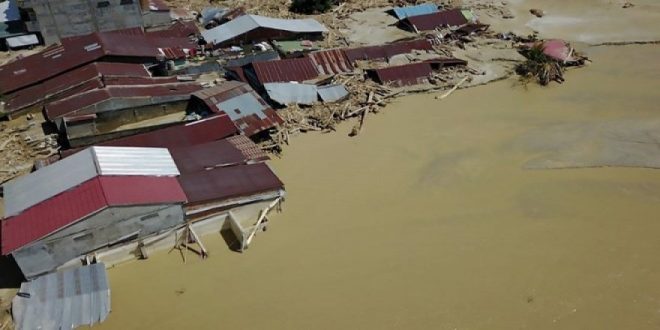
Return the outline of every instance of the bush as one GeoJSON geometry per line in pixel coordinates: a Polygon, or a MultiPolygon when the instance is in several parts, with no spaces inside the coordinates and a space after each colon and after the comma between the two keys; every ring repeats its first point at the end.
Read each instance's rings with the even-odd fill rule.
{"type": "Polygon", "coordinates": [[[291,3],[290,10],[293,12],[305,14],[309,14],[322,13],[328,10],[332,7],[333,1],[331,0],[293,0],[292,5],[291,3]]]}

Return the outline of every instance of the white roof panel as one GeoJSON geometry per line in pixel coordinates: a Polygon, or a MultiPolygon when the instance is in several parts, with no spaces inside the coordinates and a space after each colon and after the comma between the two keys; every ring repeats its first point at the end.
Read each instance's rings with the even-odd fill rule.
{"type": "Polygon", "coordinates": [[[259,27],[299,33],[304,33],[327,32],[328,30],[325,26],[313,19],[287,19],[273,18],[255,15],[243,15],[227,23],[218,26],[209,30],[203,31],[202,34],[205,40],[216,44],[220,44],[235,38],[259,27]]]}
{"type": "Polygon", "coordinates": [[[5,206],[5,217],[16,215],[27,209],[56,195],[79,185],[99,175],[129,175],[152,176],[178,176],[179,172],[168,150],[163,148],[113,147],[91,147],[31,173],[8,182],[4,184],[5,206]]]}

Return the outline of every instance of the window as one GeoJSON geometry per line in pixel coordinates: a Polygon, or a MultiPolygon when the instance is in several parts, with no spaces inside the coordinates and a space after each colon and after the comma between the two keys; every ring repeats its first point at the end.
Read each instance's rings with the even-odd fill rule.
{"type": "Polygon", "coordinates": [[[97,8],[105,8],[110,6],[110,2],[108,1],[101,1],[97,3],[97,8]]]}
{"type": "Polygon", "coordinates": [[[121,0],[120,3],[120,5],[128,5],[133,4],[133,0],[121,0]]]}

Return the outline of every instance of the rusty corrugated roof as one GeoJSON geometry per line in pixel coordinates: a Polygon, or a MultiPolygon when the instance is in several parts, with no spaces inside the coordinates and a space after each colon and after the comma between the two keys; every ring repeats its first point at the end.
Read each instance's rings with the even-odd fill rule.
{"type": "Polygon", "coordinates": [[[217,167],[233,166],[256,162],[261,162],[270,158],[261,149],[248,138],[243,135],[238,135],[225,139],[192,146],[184,146],[169,149],[181,173],[188,173],[207,170],[217,167]]]}
{"type": "Polygon", "coordinates": [[[316,67],[318,72],[323,75],[328,75],[351,72],[354,70],[353,66],[346,55],[343,49],[331,49],[329,50],[323,50],[311,52],[308,56],[316,67]]]}
{"type": "Polygon", "coordinates": [[[300,82],[317,78],[320,75],[310,57],[304,57],[302,58],[296,58],[262,62],[256,62],[249,64],[256,76],[260,84],[272,82],[287,82],[296,81],[300,82]]]}
{"type": "Polygon", "coordinates": [[[423,83],[429,78],[432,73],[432,69],[430,64],[425,62],[421,62],[417,63],[414,63],[377,69],[368,70],[368,73],[378,82],[384,84],[391,84],[397,86],[413,85],[423,83]]]}
{"type": "MultiPolygon", "coordinates": [[[[174,96],[187,97],[202,88],[198,83],[177,83],[173,84],[149,85],[119,86],[109,86],[102,89],[98,89],[89,91],[47,104],[45,107],[45,112],[47,119],[52,120],[69,115],[84,114],[89,114],[80,112],[86,108],[90,107],[99,103],[113,99],[132,98],[145,98],[152,99],[154,103],[158,97],[170,97],[174,96]]],[[[117,103],[117,109],[125,108],[127,106],[117,103]]]]}
{"type": "Polygon", "coordinates": [[[452,9],[434,13],[409,17],[401,21],[403,24],[412,26],[419,31],[423,31],[434,30],[435,28],[449,26],[459,26],[469,23],[468,19],[463,14],[460,9],[452,9]]]}
{"type": "Polygon", "coordinates": [[[411,53],[414,50],[432,50],[432,45],[427,39],[416,39],[418,40],[404,41],[382,45],[361,47],[349,49],[345,49],[344,52],[349,61],[353,63],[358,60],[371,60],[386,59],[399,54],[411,53]]]}
{"type": "Polygon", "coordinates": [[[5,96],[6,101],[5,112],[11,113],[47,100],[52,101],[93,89],[103,87],[103,79],[107,80],[120,77],[151,77],[148,71],[142,64],[113,63],[109,62],[96,62],[84,66],[55,77],[33,86],[28,87],[5,96]]]}
{"type": "Polygon", "coordinates": [[[86,35],[60,39],[62,43],[51,46],[36,54],[19,59],[0,67],[0,93],[9,93],[35,84],[81,66],[98,60],[106,56],[111,56],[115,59],[123,57],[133,57],[140,61],[152,61],[159,57],[168,58],[175,55],[180,56],[183,49],[195,49],[196,45],[187,38],[165,38],[149,36],[139,31],[124,33],[120,30],[109,32],[99,32],[86,35]]]}

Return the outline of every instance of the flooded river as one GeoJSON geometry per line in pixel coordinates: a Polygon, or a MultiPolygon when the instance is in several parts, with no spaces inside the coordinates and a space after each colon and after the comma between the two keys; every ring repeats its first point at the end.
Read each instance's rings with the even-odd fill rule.
{"type": "MultiPolygon", "coordinates": [[[[204,261],[189,257],[185,265],[177,252],[156,254],[147,261],[123,265],[110,270],[113,314],[98,329],[585,329],[660,329],[660,220],[660,170],[637,168],[526,169],[525,164],[564,147],[557,126],[569,135],[583,127],[599,127],[612,122],[642,123],[660,119],[658,86],[660,46],[597,47],[585,49],[595,63],[586,68],[569,72],[563,85],[521,87],[510,80],[455,93],[441,101],[428,94],[404,97],[377,115],[370,116],[360,137],[348,138],[351,122],[340,127],[338,133],[300,135],[273,166],[286,185],[288,196],[283,213],[273,216],[268,232],[259,234],[246,254],[231,252],[219,236],[206,236],[205,242],[212,256],[204,261]]],[[[593,143],[573,153],[588,156],[593,143]]]]}

